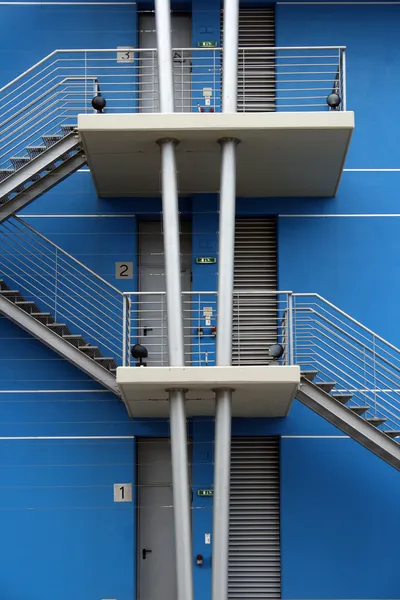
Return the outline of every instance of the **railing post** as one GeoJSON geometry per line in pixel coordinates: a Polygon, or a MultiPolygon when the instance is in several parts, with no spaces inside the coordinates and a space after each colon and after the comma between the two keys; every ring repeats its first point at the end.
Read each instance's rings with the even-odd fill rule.
{"type": "Polygon", "coordinates": [[[294,365],[294,346],[295,342],[294,338],[293,317],[293,297],[292,293],[288,293],[288,328],[287,335],[289,350],[289,365],[294,365]]]}
{"type": "Polygon", "coordinates": [[[123,325],[122,338],[122,366],[125,367],[127,362],[127,322],[128,324],[127,317],[127,297],[125,296],[124,295],[122,299],[123,303],[123,322],[122,327],[123,325]]]}
{"type": "Polygon", "coordinates": [[[344,47],[341,51],[341,69],[342,91],[342,110],[345,111],[347,110],[347,104],[346,93],[347,95],[346,86],[346,50],[344,47]]]}
{"type": "Polygon", "coordinates": [[[56,248],[55,251],[55,297],[54,304],[55,320],[57,321],[58,298],[58,248],[56,248]]]}

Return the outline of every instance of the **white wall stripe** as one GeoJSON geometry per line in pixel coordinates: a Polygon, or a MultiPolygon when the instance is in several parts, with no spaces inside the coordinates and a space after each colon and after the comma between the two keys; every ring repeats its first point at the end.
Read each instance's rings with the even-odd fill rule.
{"type": "Polygon", "coordinates": [[[123,218],[130,217],[135,218],[136,214],[129,213],[111,214],[25,214],[19,213],[16,218],[79,218],[123,218]]]}
{"type": "Polygon", "coordinates": [[[400,217],[400,213],[376,214],[372,214],[364,213],[362,214],[279,214],[278,217],[281,218],[389,218],[400,217]]]}
{"type": "Polygon", "coordinates": [[[396,1],[378,1],[380,0],[372,1],[323,1],[319,1],[317,0],[313,2],[311,1],[296,1],[282,2],[278,2],[275,4],[284,5],[313,5],[317,4],[324,5],[400,5],[400,2],[396,1]]]}
{"type": "Polygon", "coordinates": [[[352,439],[348,436],[342,435],[284,435],[280,437],[283,439],[352,439]]]}
{"type": "Polygon", "coordinates": [[[124,439],[131,440],[135,439],[135,436],[0,436],[0,441],[12,441],[31,440],[35,441],[40,440],[97,440],[105,440],[124,439]]]}
{"type": "Polygon", "coordinates": [[[82,394],[83,393],[110,393],[110,391],[106,389],[92,390],[87,389],[77,390],[69,390],[57,389],[51,390],[47,389],[41,390],[42,389],[36,390],[18,390],[12,389],[14,390],[0,390],[0,394],[39,394],[37,393],[44,394],[49,393],[53,394],[60,393],[66,393],[71,394],[78,393],[82,394]]]}
{"type": "Polygon", "coordinates": [[[57,2],[42,2],[38,1],[26,2],[14,1],[5,2],[1,1],[0,5],[22,5],[26,6],[33,5],[66,5],[83,6],[94,5],[92,6],[101,5],[117,6],[124,5],[136,5],[136,2],[103,2],[99,1],[87,2],[72,2],[68,1],[64,2],[61,1],[57,2]]]}

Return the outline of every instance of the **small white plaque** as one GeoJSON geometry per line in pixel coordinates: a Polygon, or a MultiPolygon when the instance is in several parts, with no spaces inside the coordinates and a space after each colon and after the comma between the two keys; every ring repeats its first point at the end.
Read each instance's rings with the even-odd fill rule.
{"type": "Polygon", "coordinates": [[[211,535],[210,533],[206,533],[205,536],[205,544],[211,544],[211,535]]]}
{"type": "Polygon", "coordinates": [[[117,62],[120,63],[133,63],[134,61],[134,49],[131,47],[117,47],[117,62]]]}
{"type": "Polygon", "coordinates": [[[133,262],[129,262],[123,261],[125,262],[116,262],[115,265],[115,278],[118,279],[133,279],[133,262]]]}
{"type": "Polygon", "coordinates": [[[114,502],[132,502],[132,483],[118,483],[114,485],[114,502]]]}

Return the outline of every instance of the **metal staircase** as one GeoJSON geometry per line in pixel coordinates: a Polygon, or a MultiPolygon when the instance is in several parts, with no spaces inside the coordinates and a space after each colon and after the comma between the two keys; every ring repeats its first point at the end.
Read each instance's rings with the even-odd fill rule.
{"type": "Polygon", "coordinates": [[[4,221],[87,163],[77,136],[75,125],[61,125],[60,134],[42,135],[42,144],[27,146],[25,152],[10,157],[8,165],[0,169],[0,223],[4,221]]]}
{"type": "Polygon", "coordinates": [[[120,395],[115,376],[117,366],[122,364],[124,351],[123,316],[124,296],[120,291],[90,269],[20,219],[12,217],[0,225],[0,312],[12,321],[114,393],[120,395]]]}
{"type": "Polygon", "coordinates": [[[382,430],[378,428],[386,423],[388,419],[380,417],[373,416],[373,408],[369,406],[360,406],[356,404],[351,404],[352,395],[341,393],[337,394],[329,392],[335,387],[335,382],[313,381],[318,376],[317,372],[302,372],[302,381],[295,397],[309,408],[397,469],[400,470],[400,446],[396,440],[400,435],[400,430],[388,429],[382,430]]]}
{"type": "Polygon", "coordinates": [[[293,294],[292,346],[294,363],[302,367],[302,377],[296,398],[309,408],[400,471],[400,350],[331,303],[316,294],[293,294]]]}

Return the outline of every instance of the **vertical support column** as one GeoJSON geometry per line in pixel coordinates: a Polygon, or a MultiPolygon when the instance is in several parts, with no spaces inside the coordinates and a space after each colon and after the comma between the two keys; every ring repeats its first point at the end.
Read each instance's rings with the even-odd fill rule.
{"type": "MultiPolygon", "coordinates": [[[[232,358],[233,287],[234,281],[234,253],[236,194],[236,146],[238,139],[221,139],[221,165],[219,239],[218,305],[217,366],[231,366],[232,358]]],[[[215,450],[213,535],[212,589],[212,600],[227,600],[228,596],[229,529],[230,478],[231,428],[231,417],[232,389],[218,389],[216,393],[215,450]]],[[[223,112],[232,113],[237,112],[237,73],[239,0],[225,0],[224,5],[223,106],[223,112]]]]}
{"type": "MultiPolygon", "coordinates": [[[[177,174],[175,150],[176,140],[164,139],[159,141],[161,152],[161,166],[164,245],[167,303],[169,365],[174,366],[184,366],[184,345],[180,255],[178,198],[177,174]]],[[[185,406],[185,389],[171,389],[169,392],[174,515],[177,591],[177,600],[193,600],[192,550],[187,438],[185,406]]],[[[155,4],[160,113],[174,113],[174,100],[170,4],[169,0],[155,0],[155,4]]]]}

